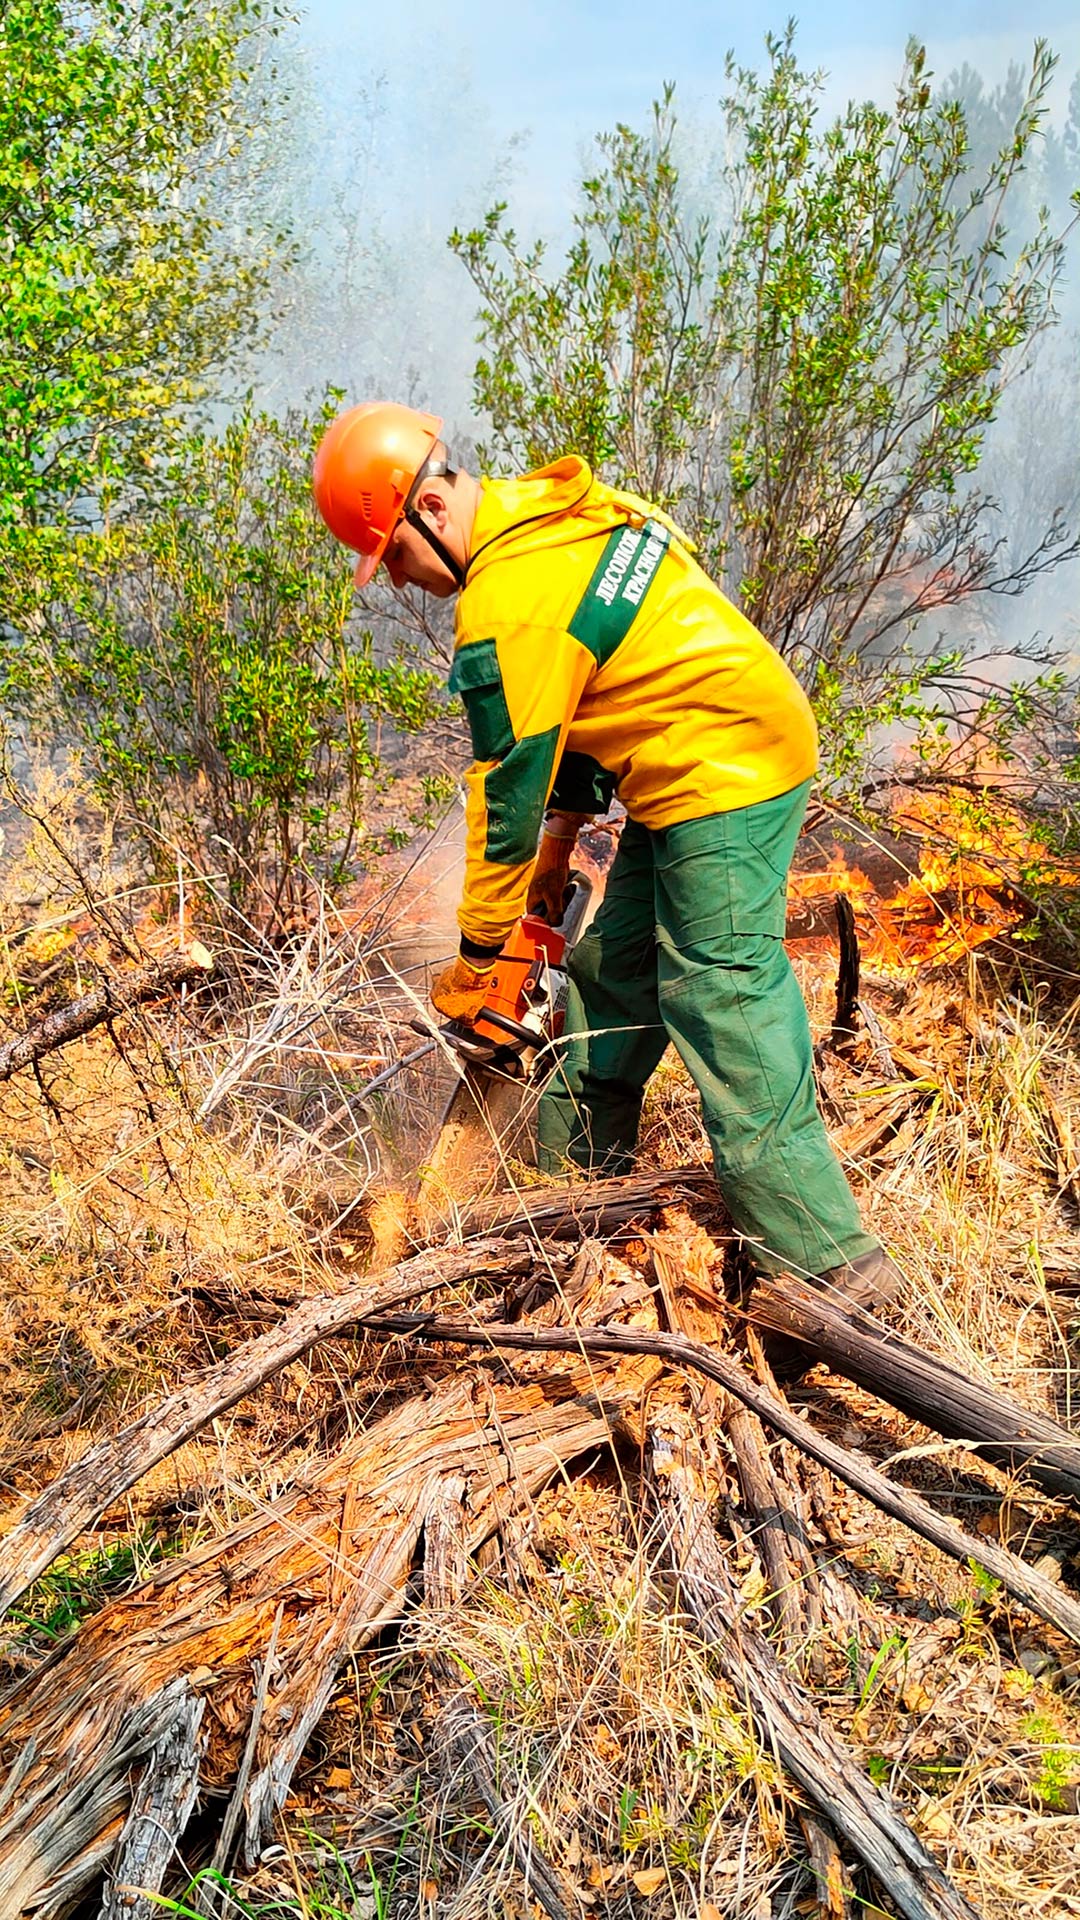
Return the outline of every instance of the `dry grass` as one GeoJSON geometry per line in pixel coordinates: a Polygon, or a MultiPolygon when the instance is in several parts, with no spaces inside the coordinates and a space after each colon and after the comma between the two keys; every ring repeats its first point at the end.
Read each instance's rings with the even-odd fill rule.
{"type": "MultiPolygon", "coordinates": [[[[0,1088],[0,1437],[9,1501],[45,1483],[127,1409],[168,1388],[299,1294],[337,1284],[365,1261],[364,1202],[415,1161],[435,1104],[425,1063],[379,1100],[363,1090],[398,1051],[412,1048],[410,982],[386,967],[398,906],[358,900],[347,915],[327,910],[305,944],[284,955],[252,946],[227,995],[125,1019],[0,1088]]],[[[629,1449],[559,1479],[497,1554],[481,1556],[463,1604],[448,1621],[417,1610],[345,1676],[297,1777],[279,1848],[220,1895],[221,1913],[459,1920],[531,1911],[466,1782],[441,1760],[430,1650],[448,1652],[492,1717],[504,1792],[589,1912],[619,1920],[739,1920],[815,1910],[795,1800],[679,1608],[629,1449]]],[[[838,1141],[879,1110],[895,1120],[850,1169],[867,1214],[908,1275],[914,1337],[1070,1422],[1076,1389],[1070,1283],[1080,1282],[1076,982],[982,952],[963,969],[869,990],[890,1042],[926,1066],[901,1092],[872,1073],[822,1068],[838,1141]]],[[[837,1486],[813,1507],[813,1545],[849,1591],[850,1609],[828,1632],[819,1702],[989,1919],[1080,1914],[1080,1675],[1065,1645],[1008,1610],[980,1571],[960,1572],[837,1486]]],[[[292,1477],[301,1461],[421,1382],[405,1360],[339,1341],[298,1364],[158,1471],[23,1604],[14,1657],[23,1665],[159,1556],[214,1534],[292,1477]]],[[[174,942],[176,918],[157,921],[99,837],[90,860],[71,791],[56,797],[52,837],[24,843],[3,884],[5,999],[14,1022],[70,993],[88,973],[125,964],[110,930],[118,919],[145,950],[174,942]],[[67,834],[89,889],[55,847],[67,834]]],[[[1079,1533],[1072,1516],[819,1370],[794,1391],[823,1423],[955,1513],[1078,1583],[1079,1533]]],[[[692,1089],[670,1059],[655,1078],[646,1112],[645,1155],[660,1166],[699,1156],[703,1142],[692,1089]]],[[[830,1022],[834,964],[827,954],[801,964],[816,1032],[830,1022]]],[[[762,1573],[750,1540],[734,1568],[749,1608],[761,1608],[762,1573]]]]}

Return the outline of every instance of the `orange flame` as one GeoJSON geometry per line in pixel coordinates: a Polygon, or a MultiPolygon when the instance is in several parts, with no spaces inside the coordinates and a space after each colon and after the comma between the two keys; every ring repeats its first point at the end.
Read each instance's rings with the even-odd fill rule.
{"type": "MultiPolygon", "coordinates": [[[[899,976],[953,962],[980,945],[1009,931],[1025,917],[1026,908],[1009,883],[1039,853],[1019,815],[996,799],[974,808],[966,796],[926,793],[904,795],[894,804],[890,829],[910,843],[918,836],[906,874],[894,864],[898,884],[874,879],[864,866],[839,858],[825,871],[792,874],[790,896],[795,918],[790,945],[797,950],[819,945],[824,930],[801,936],[797,926],[800,905],[816,920],[815,905],[843,892],[851,901],[864,962],[875,970],[899,976]]],[[[867,858],[867,866],[881,871],[882,861],[867,858]]]]}

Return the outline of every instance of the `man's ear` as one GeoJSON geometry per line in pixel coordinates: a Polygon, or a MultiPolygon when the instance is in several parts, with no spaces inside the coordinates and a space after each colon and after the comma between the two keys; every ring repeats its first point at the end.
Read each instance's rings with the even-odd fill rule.
{"type": "Polygon", "coordinates": [[[436,482],[423,485],[414,502],[414,506],[420,511],[428,514],[435,523],[436,529],[441,533],[449,523],[449,512],[447,500],[436,482]]]}

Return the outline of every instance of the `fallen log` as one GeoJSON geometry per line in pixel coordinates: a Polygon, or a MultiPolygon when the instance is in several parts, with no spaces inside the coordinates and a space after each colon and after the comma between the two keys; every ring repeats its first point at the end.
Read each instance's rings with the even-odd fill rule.
{"type": "Polygon", "coordinates": [[[747,1624],[714,1534],[702,1488],[701,1469],[685,1427],[668,1419],[651,1427],[651,1470],[656,1499],[668,1525],[671,1555],[688,1609],[735,1691],[747,1703],[765,1744],[772,1747],[803,1793],[872,1873],[906,1920],[977,1920],[976,1912],[955,1887],[892,1803],[863,1775],[856,1760],[784,1672],[768,1642],[747,1624]]]}
{"type": "Polygon", "coordinates": [[[802,1342],[833,1369],[947,1438],[953,1439],[999,1466],[1023,1470],[1051,1493],[1080,1500],[1080,1442],[1049,1416],[1019,1406],[1010,1397],[914,1346],[858,1308],[822,1293],[797,1278],[785,1275],[781,1280],[758,1279],[746,1309],[754,1324],[802,1342]]]}
{"type": "Polygon", "coordinates": [[[214,968],[213,957],[196,941],[187,950],[163,957],[115,981],[108,981],[65,1007],[55,1009],[33,1021],[24,1032],[0,1047],[0,1083],[9,1079],[20,1069],[30,1066],[49,1053],[140,1004],[148,1003],[189,984],[204,983],[214,968]]]}
{"type": "Polygon", "coordinates": [[[862,1456],[831,1441],[794,1413],[788,1403],[759,1387],[735,1361],[680,1337],[613,1326],[581,1326],[540,1330],[501,1323],[462,1322],[433,1316],[389,1314],[371,1316],[364,1324],[370,1333],[484,1347],[606,1355],[617,1353],[652,1355],[671,1365],[695,1370],[714,1380],[759,1415],[762,1420],[882,1510],[962,1564],[976,1564],[994,1576],[1015,1599],[1080,1645],[1080,1604],[1008,1550],[987,1539],[976,1539],[914,1494],[886,1478],[862,1456]]]}
{"type": "MultiPolygon", "coordinates": [[[[404,1610],[406,1591],[434,1485],[445,1473],[464,1475],[473,1490],[464,1550],[475,1551],[512,1510],[528,1505],[569,1462],[610,1442],[612,1430],[663,1369],[635,1358],[600,1367],[579,1357],[577,1363],[508,1384],[484,1371],[454,1372],[308,1468],[288,1494],[261,1506],[222,1536],[162,1566],[139,1589],[106,1606],[9,1691],[0,1710],[0,1757],[9,1769],[9,1790],[0,1789],[0,1913],[60,1920],[111,1859],[148,1764],[175,1722],[178,1678],[205,1701],[209,1737],[199,1759],[199,1791],[232,1789],[251,1747],[251,1783],[243,1797],[244,1859],[257,1860],[273,1816],[285,1800],[300,1753],[343,1664],[404,1610]]],[[[589,1293],[595,1311],[626,1289],[622,1272],[615,1289],[603,1274],[589,1293]]],[[[185,1801],[177,1794],[168,1838],[173,1848],[181,1841],[185,1801]]],[[[641,1312],[651,1305],[642,1285],[641,1312]]]]}
{"type": "Polygon", "coordinates": [[[464,1249],[423,1252],[377,1276],[335,1294],[313,1296],[301,1302],[268,1331],[240,1345],[233,1353],[90,1449],[78,1462],[25,1506],[0,1543],[0,1615],[92,1524],[151,1468],[321,1340],[354,1326],[375,1308],[411,1301],[442,1285],[481,1274],[493,1263],[500,1276],[529,1268],[531,1256],[477,1240],[464,1249]]]}

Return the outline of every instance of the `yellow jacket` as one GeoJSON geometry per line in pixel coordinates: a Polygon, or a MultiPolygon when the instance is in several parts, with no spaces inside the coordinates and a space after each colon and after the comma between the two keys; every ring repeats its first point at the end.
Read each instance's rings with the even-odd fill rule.
{"type": "Polygon", "coordinates": [[[775,650],[702,572],[667,518],[634,496],[597,482],[584,460],[573,455],[515,481],[483,482],[464,587],[457,601],[455,651],[449,685],[466,706],[475,760],[468,772],[466,882],[458,921],[468,939],[490,947],[501,943],[524,906],[545,806],[586,813],[605,812],[616,792],[632,818],[652,829],[774,798],[810,778],[817,766],[817,731],[806,696],[775,650]]]}

